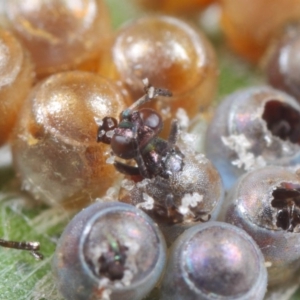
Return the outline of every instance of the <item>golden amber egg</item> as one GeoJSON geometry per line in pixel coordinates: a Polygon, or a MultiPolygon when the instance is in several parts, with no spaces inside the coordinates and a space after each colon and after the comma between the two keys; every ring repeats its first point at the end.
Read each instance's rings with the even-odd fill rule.
{"type": "Polygon", "coordinates": [[[300,15],[300,0],[250,0],[220,0],[222,8],[222,26],[228,42],[235,51],[247,59],[253,62],[257,62],[261,57],[273,36],[278,32],[285,23],[295,19],[299,19],[300,15]]]}
{"type": "Polygon", "coordinates": [[[100,0],[80,0],[76,1],[68,0],[54,0],[50,1],[38,0],[34,1],[30,0],[9,0],[6,5],[6,13],[9,25],[18,37],[30,52],[36,65],[36,72],[40,77],[59,71],[77,68],[89,70],[95,67],[94,61],[100,55],[103,48],[110,33],[110,26],[108,14],[104,1],[100,0]]]}
{"type": "Polygon", "coordinates": [[[217,89],[217,82],[218,72],[216,59],[214,50],[209,42],[202,32],[185,22],[177,18],[164,16],[148,16],[132,22],[124,26],[117,34],[113,48],[113,60],[116,67],[116,71],[133,95],[133,99],[136,99],[143,94],[143,86],[142,79],[148,78],[150,83],[154,86],[168,89],[173,93],[173,97],[169,98],[165,98],[156,102],[156,109],[161,113],[169,111],[169,117],[174,118],[179,107],[186,110],[187,114],[191,117],[195,116],[200,109],[208,106],[211,102],[217,89]]]}
{"type": "Polygon", "coordinates": [[[185,1],[179,0],[136,0],[136,1],[139,5],[145,9],[149,10],[158,11],[166,13],[175,14],[197,13],[198,12],[202,9],[209,4],[213,2],[213,0],[189,0],[185,1]]]}
{"type": "Polygon", "coordinates": [[[32,64],[28,55],[24,51],[23,47],[13,35],[12,33],[3,29],[0,29],[0,111],[1,115],[0,120],[0,145],[2,145],[8,138],[16,121],[21,105],[22,107],[23,102],[32,86],[34,76],[32,64]]]}
{"type": "Polygon", "coordinates": [[[117,117],[125,105],[122,95],[114,83],[96,74],[80,71],[70,71],[53,75],[37,85],[31,93],[21,114],[12,142],[13,159],[16,172],[22,183],[22,188],[30,193],[35,198],[52,205],[62,204],[72,206],[81,206],[93,201],[97,197],[101,197],[119,176],[112,165],[106,163],[110,149],[108,145],[96,142],[98,126],[96,122],[107,116],[117,117]]]}

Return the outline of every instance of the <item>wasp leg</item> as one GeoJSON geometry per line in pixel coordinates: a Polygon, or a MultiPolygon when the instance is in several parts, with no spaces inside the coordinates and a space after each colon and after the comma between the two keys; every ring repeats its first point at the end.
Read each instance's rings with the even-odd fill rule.
{"type": "Polygon", "coordinates": [[[136,154],[135,160],[138,166],[139,172],[140,175],[144,178],[150,178],[150,176],[143,158],[141,154],[139,146],[138,133],[138,127],[135,123],[132,129],[133,134],[133,138],[136,144],[137,156],[136,154]]]}
{"type": "Polygon", "coordinates": [[[1,239],[0,240],[0,246],[13,249],[29,251],[37,260],[39,260],[43,259],[43,255],[37,251],[40,249],[40,245],[39,242],[30,242],[20,241],[22,242],[16,241],[9,241],[1,239]]]}
{"type": "Polygon", "coordinates": [[[194,219],[195,223],[197,221],[203,222],[201,223],[207,222],[211,219],[211,215],[209,214],[207,213],[209,212],[204,211],[200,212],[202,211],[198,212],[196,217],[194,219]]]}
{"type": "Polygon", "coordinates": [[[135,175],[140,175],[140,172],[138,167],[132,166],[116,161],[114,163],[114,168],[115,166],[116,170],[123,174],[128,175],[134,176],[135,175]]]}
{"type": "Polygon", "coordinates": [[[171,124],[171,128],[168,139],[169,142],[172,146],[175,145],[178,139],[179,133],[179,128],[178,121],[175,119],[173,119],[171,124]]]}
{"type": "Polygon", "coordinates": [[[146,166],[143,158],[139,150],[138,153],[135,159],[137,163],[139,171],[139,174],[144,178],[150,178],[150,176],[146,166]]]}
{"type": "Polygon", "coordinates": [[[129,111],[133,111],[135,110],[142,105],[160,96],[165,97],[170,97],[172,96],[172,92],[167,89],[160,88],[156,88],[152,86],[149,82],[149,80],[145,78],[143,81],[145,95],[144,95],[130,106],[128,109],[129,111]]]}

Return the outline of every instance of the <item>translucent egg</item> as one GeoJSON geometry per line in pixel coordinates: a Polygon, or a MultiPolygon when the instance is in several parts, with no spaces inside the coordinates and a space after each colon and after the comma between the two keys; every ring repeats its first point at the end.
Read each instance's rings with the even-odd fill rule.
{"type": "Polygon", "coordinates": [[[150,10],[167,13],[170,14],[182,14],[197,13],[207,5],[213,2],[212,0],[190,0],[186,1],[176,0],[135,0],[139,5],[145,9],[150,10]]]}
{"type": "MultiPolygon", "coordinates": [[[[147,77],[153,86],[167,89],[173,92],[173,97],[166,99],[162,99],[155,103],[155,109],[162,113],[164,119],[175,117],[178,108],[183,108],[187,113],[189,117],[195,116],[200,109],[206,107],[211,103],[216,91],[218,72],[215,53],[210,43],[200,30],[179,19],[165,16],[147,16],[126,24],[118,32],[113,47],[113,61],[116,68],[116,72],[120,78],[127,86],[133,95],[133,99],[138,99],[143,93],[143,85],[142,80],[147,77]]],[[[167,124],[166,128],[170,128],[167,124]]]]}
{"type": "Polygon", "coordinates": [[[267,79],[270,84],[274,87],[283,90],[292,95],[300,102],[300,91],[299,87],[300,83],[300,57],[299,53],[300,45],[300,23],[292,23],[285,27],[283,31],[273,42],[270,46],[265,59],[265,70],[267,79]]]}
{"type": "Polygon", "coordinates": [[[125,105],[121,92],[112,82],[95,74],[79,71],[71,71],[53,75],[38,84],[32,92],[20,116],[12,142],[13,160],[17,175],[22,183],[22,188],[27,191],[37,199],[41,200],[51,205],[84,205],[103,195],[118,177],[117,173],[112,165],[106,163],[106,153],[110,151],[107,145],[97,143],[97,122],[108,115],[117,117],[125,105]]]}
{"type": "Polygon", "coordinates": [[[165,265],[166,255],[165,244],[161,234],[153,221],[140,210],[130,205],[116,202],[110,203],[96,203],[83,210],[68,224],[61,237],[57,246],[52,265],[57,287],[66,300],[92,299],[129,300],[140,300],[152,290],[161,276],[165,265]]]}
{"type": "Polygon", "coordinates": [[[3,29],[0,29],[0,110],[1,114],[0,121],[0,145],[6,142],[10,135],[17,119],[21,107],[32,86],[34,77],[33,68],[30,58],[13,34],[3,29]]]}
{"type": "Polygon", "coordinates": [[[246,0],[221,0],[222,14],[222,27],[228,42],[235,51],[252,62],[256,62],[259,60],[269,44],[272,38],[287,22],[299,19],[300,15],[300,0],[289,0],[288,3],[284,0],[254,0],[250,1],[246,0]]]}
{"type": "Polygon", "coordinates": [[[110,27],[108,13],[103,0],[80,0],[76,1],[68,0],[57,0],[47,1],[39,0],[35,1],[29,0],[11,0],[6,2],[6,13],[8,21],[10,27],[30,52],[36,67],[37,74],[41,77],[55,72],[77,68],[88,70],[95,68],[95,62],[102,50],[110,33],[110,27]]]}
{"type": "Polygon", "coordinates": [[[171,248],[165,275],[161,289],[161,299],[166,300],[223,300],[227,299],[248,300],[262,300],[266,291],[267,281],[267,273],[264,264],[264,260],[260,250],[251,237],[244,231],[234,226],[225,223],[217,222],[211,222],[203,224],[197,225],[187,230],[179,237],[171,248]]]}

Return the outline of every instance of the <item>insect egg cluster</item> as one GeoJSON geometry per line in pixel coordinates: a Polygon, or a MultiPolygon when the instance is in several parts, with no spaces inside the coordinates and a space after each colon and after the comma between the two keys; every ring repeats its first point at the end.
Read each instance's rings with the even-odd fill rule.
{"type": "Polygon", "coordinates": [[[225,223],[217,222],[212,222],[194,226],[183,233],[171,248],[170,256],[167,268],[167,272],[162,284],[162,299],[170,300],[173,299],[201,299],[205,300],[214,299],[224,299],[228,298],[235,299],[263,299],[266,290],[267,280],[267,273],[264,263],[264,259],[258,247],[252,239],[242,230],[234,226],[225,223]]]}
{"type": "MultiPolygon", "coordinates": [[[[116,3],[114,9],[129,5],[139,7],[139,17],[124,24],[113,33],[110,24],[110,16],[104,0],[59,0],[51,1],[13,0],[6,2],[0,21],[0,94],[0,144],[10,143],[15,173],[15,184],[28,195],[33,206],[44,205],[51,211],[68,212],[75,214],[60,236],[52,259],[51,270],[59,297],[49,295],[49,300],[56,300],[61,296],[68,300],[230,300],[288,299],[290,288],[299,285],[300,261],[300,119],[298,59],[300,0],[268,0],[238,1],[218,0],[155,1],[139,0],[116,3]],[[216,53],[220,52],[221,61],[229,59],[223,48],[217,52],[199,27],[196,14],[209,5],[208,11],[218,13],[225,40],[237,54],[255,64],[259,61],[267,81],[253,87],[243,87],[215,103],[219,71],[216,53]],[[194,129],[200,124],[205,124],[200,132],[194,129]]],[[[0,239],[0,246],[29,251],[36,259],[42,259],[43,245],[37,242],[19,242],[0,239]]],[[[35,289],[43,289],[40,281],[35,289]]],[[[41,299],[41,293],[31,298],[41,299]]]]}

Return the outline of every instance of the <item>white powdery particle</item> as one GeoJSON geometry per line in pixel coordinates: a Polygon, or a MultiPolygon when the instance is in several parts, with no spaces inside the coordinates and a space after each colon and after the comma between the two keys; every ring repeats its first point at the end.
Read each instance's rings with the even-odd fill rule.
{"type": "Polygon", "coordinates": [[[150,180],[148,179],[143,179],[143,180],[139,182],[136,184],[139,189],[142,189],[146,187],[150,182],[150,180]]]}
{"type": "Polygon", "coordinates": [[[100,280],[99,285],[99,290],[102,290],[101,297],[102,300],[110,300],[111,298],[112,291],[108,288],[107,287],[109,284],[109,280],[106,278],[104,278],[100,280]]]}
{"type": "Polygon", "coordinates": [[[135,184],[133,180],[125,179],[123,179],[121,183],[121,187],[127,190],[127,191],[131,191],[134,188],[135,184]]]}
{"type": "Polygon", "coordinates": [[[124,286],[129,286],[131,284],[134,274],[129,270],[125,270],[124,273],[124,275],[122,279],[122,282],[124,286]]]}
{"type": "Polygon", "coordinates": [[[21,184],[21,190],[24,191],[30,191],[31,189],[31,184],[28,180],[24,179],[21,184]]]}
{"type": "Polygon", "coordinates": [[[102,299],[105,300],[110,300],[111,299],[110,296],[112,292],[111,290],[107,289],[105,289],[102,294],[102,299]]]}
{"type": "Polygon", "coordinates": [[[178,123],[181,129],[185,129],[188,128],[189,124],[190,121],[188,116],[186,110],[182,108],[178,108],[176,112],[176,117],[178,121],[178,123]]]}
{"type": "Polygon", "coordinates": [[[109,164],[114,164],[115,159],[114,156],[110,156],[106,159],[106,163],[109,164]]]}
{"type": "Polygon", "coordinates": [[[106,132],[106,136],[109,138],[112,138],[114,134],[114,130],[110,130],[106,132]]]}
{"type": "Polygon", "coordinates": [[[268,268],[272,267],[272,262],[270,261],[266,261],[265,263],[265,267],[268,268]]]}
{"type": "Polygon", "coordinates": [[[0,167],[6,167],[11,165],[12,163],[12,157],[11,150],[9,145],[5,145],[0,148],[0,167]]]}
{"type": "Polygon", "coordinates": [[[180,136],[180,137],[184,144],[185,144],[190,147],[193,147],[195,145],[197,137],[196,135],[191,133],[183,132],[180,136]]]}
{"type": "Polygon", "coordinates": [[[231,135],[227,137],[222,136],[221,139],[224,145],[235,151],[240,151],[245,152],[245,150],[248,150],[251,146],[251,144],[244,134],[239,134],[241,135],[231,135]]]}
{"type": "Polygon", "coordinates": [[[138,208],[143,208],[147,210],[149,210],[153,209],[154,205],[154,199],[152,197],[145,193],[143,193],[142,196],[143,196],[143,200],[145,200],[145,202],[140,203],[135,206],[138,208]]]}
{"type": "Polygon", "coordinates": [[[155,91],[154,87],[150,87],[148,90],[148,95],[150,99],[154,98],[155,91]]]}
{"type": "Polygon", "coordinates": [[[140,245],[136,242],[134,240],[130,239],[129,241],[125,241],[124,244],[129,250],[130,248],[130,257],[128,254],[128,260],[126,261],[130,261],[132,259],[130,258],[135,259],[136,255],[140,249],[140,245]]]}
{"type": "Polygon", "coordinates": [[[262,156],[259,156],[255,157],[253,153],[249,152],[251,145],[250,141],[247,139],[245,135],[241,134],[239,135],[231,135],[227,137],[222,136],[221,139],[224,145],[235,152],[239,158],[231,162],[233,163],[231,164],[239,168],[244,168],[244,170],[248,171],[253,170],[260,167],[266,166],[266,162],[262,156]]]}
{"type": "Polygon", "coordinates": [[[197,153],[195,157],[196,160],[198,161],[202,161],[206,163],[208,162],[208,160],[205,155],[201,153],[197,153]]]}
{"type": "Polygon", "coordinates": [[[103,124],[103,120],[100,119],[96,117],[94,117],[95,122],[98,126],[102,126],[103,124]]]}
{"type": "Polygon", "coordinates": [[[289,143],[283,143],[282,146],[282,150],[285,155],[288,156],[293,154],[293,149],[290,145],[289,143]]]}
{"type": "Polygon", "coordinates": [[[191,194],[185,194],[181,201],[181,205],[179,206],[178,211],[183,215],[187,215],[187,214],[191,213],[190,208],[192,207],[196,207],[203,199],[203,195],[201,195],[198,193],[195,192],[191,194]]]}
{"type": "Polygon", "coordinates": [[[164,118],[162,119],[166,119],[171,117],[171,111],[170,106],[164,105],[164,106],[160,108],[160,112],[162,117],[164,118]]]}
{"type": "Polygon", "coordinates": [[[144,78],[143,80],[142,78],[142,81],[144,85],[145,86],[149,86],[149,79],[148,78],[144,78]]]}
{"type": "Polygon", "coordinates": [[[109,188],[108,189],[105,195],[101,198],[96,198],[96,201],[101,202],[109,202],[116,201],[118,198],[120,188],[117,186],[113,186],[109,188]]]}
{"type": "Polygon", "coordinates": [[[268,147],[272,144],[272,140],[270,136],[266,134],[264,137],[265,143],[266,141],[266,146],[268,147]]]}
{"type": "Polygon", "coordinates": [[[129,249],[127,253],[127,259],[126,259],[124,275],[121,281],[121,282],[124,286],[128,286],[130,285],[132,281],[134,276],[138,271],[137,261],[138,253],[140,250],[140,245],[133,240],[129,240],[125,243],[125,246],[129,249]]]}

